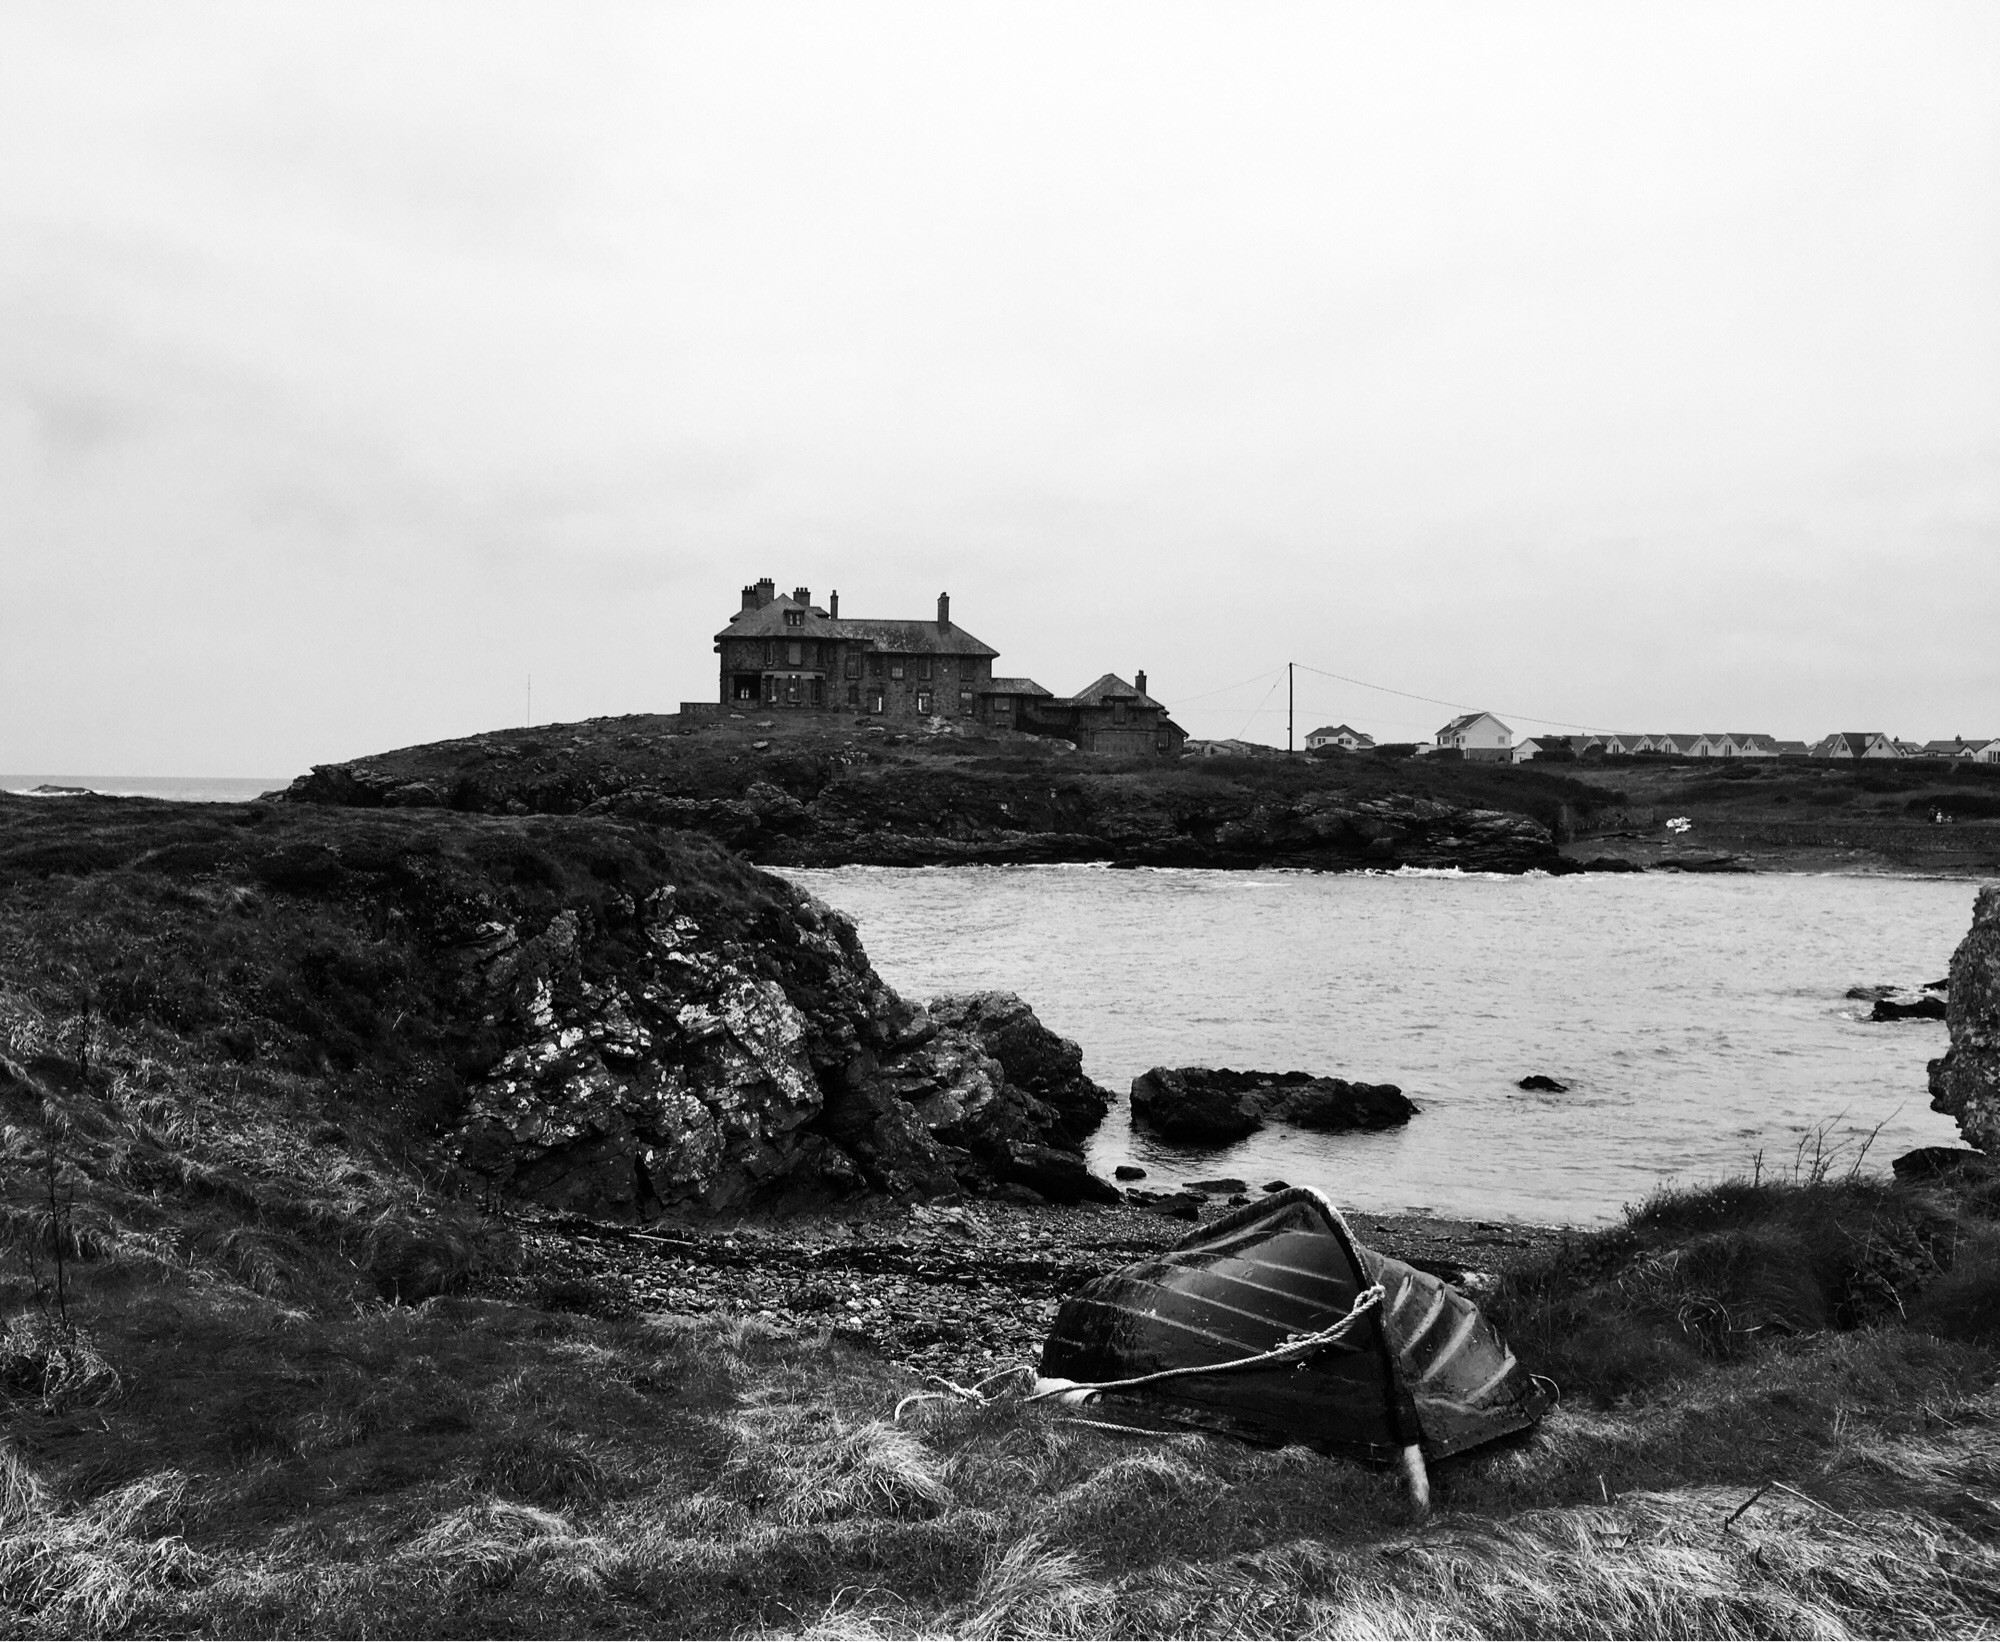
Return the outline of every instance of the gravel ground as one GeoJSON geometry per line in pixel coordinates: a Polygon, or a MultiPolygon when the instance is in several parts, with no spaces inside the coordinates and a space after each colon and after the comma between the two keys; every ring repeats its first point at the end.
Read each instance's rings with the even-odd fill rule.
{"type": "MultiPolygon", "coordinates": [[[[554,1308],[676,1317],[728,1312],[756,1316],[785,1331],[831,1329],[844,1340],[869,1347],[916,1375],[939,1374],[961,1381],[1018,1365],[1033,1367],[1061,1299],[1089,1280],[1175,1241],[1193,1229],[1187,1219],[1132,1205],[1069,1208],[981,1202],[960,1207],[875,1207],[860,1215],[625,1227],[559,1215],[515,1220],[527,1254],[525,1275],[508,1281],[517,1297],[554,1308]]],[[[1347,1217],[1357,1240],[1479,1291],[1484,1273],[1496,1273],[1562,1237],[1556,1228],[1356,1214],[1347,1217]]],[[[1200,1207],[1203,1222],[1228,1210],[1217,1196],[1200,1207]]]]}

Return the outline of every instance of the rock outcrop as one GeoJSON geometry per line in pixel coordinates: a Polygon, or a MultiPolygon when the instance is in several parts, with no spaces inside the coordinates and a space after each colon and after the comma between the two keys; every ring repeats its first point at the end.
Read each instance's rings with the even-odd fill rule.
{"type": "Polygon", "coordinates": [[[1381,771],[1359,786],[1314,785],[1331,779],[1326,768],[1280,765],[1223,779],[1164,764],[1150,770],[1053,769],[1044,756],[1018,768],[910,757],[883,748],[732,740],[722,731],[648,735],[572,726],[407,749],[368,760],[317,766],[281,795],[290,803],[361,807],[440,807],[490,814],[572,814],[640,821],[705,834],[763,864],[789,866],[1015,864],[1109,861],[1129,865],[1235,868],[1276,864],[1323,869],[1453,868],[1500,872],[1583,870],[1559,851],[1551,826],[1522,813],[1446,802],[1417,792],[1380,790],[1381,771]]]}
{"type": "Polygon", "coordinates": [[[150,805],[84,797],[58,805],[0,796],[0,846],[15,873],[61,871],[119,906],[119,916],[52,918],[44,939],[64,972],[90,977],[92,1009],[185,1064],[310,1086],[397,1152],[476,1195],[515,1194],[564,1210],[639,1219],[873,1190],[909,1200],[981,1191],[1110,1201],[1116,1189],[1088,1174],[1078,1147],[1110,1098],[1083,1077],[1078,1048],[1045,1029],[1021,1000],[997,993],[942,1001],[929,1012],[897,996],[873,970],[850,923],[806,893],[698,836],[600,819],[458,815],[429,806],[150,805]]]}
{"type": "Polygon", "coordinates": [[[1932,1109],[1954,1117],[1966,1142],[1984,1152],[2000,1155],[2000,888],[1988,887],[1978,892],[1971,928],[1953,955],[1949,977],[1948,1021],[1951,1045],[1946,1054],[1928,1065],[1932,1109]]]}
{"type": "Polygon", "coordinates": [[[1245,1072],[1228,1069],[1156,1067],[1134,1080],[1131,1092],[1132,1124],[1150,1128],[1163,1139],[1180,1144],[1213,1146],[1241,1139],[1272,1121],[1322,1131],[1387,1128],[1403,1124],[1419,1110],[1396,1086],[1364,1084],[1297,1071],[1282,1073],[1245,1072]]]}
{"type": "Polygon", "coordinates": [[[1078,1046],[1048,1031],[1019,997],[997,993],[939,1000],[929,1011],[906,1004],[875,977],[846,919],[788,885],[791,913],[784,958],[713,942],[664,887],[637,910],[642,935],[616,975],[593,980],[577,919],[564,913],[533,939],[494,925],[467,954],[470,990],[521,1038],[473,1091],[458,1150],[465,1166],[500,1187],[554,1206],[648,1217],[665,1207],[734,1208],[775,1187],[875,1188],[908,1201],[1012,1185],[1060,1202],[1117,1201],[1117,1189],[1089,1173],[1077,1148],[1108,1107],[1109,1096],[1082,1076],[1078,1046]]]}

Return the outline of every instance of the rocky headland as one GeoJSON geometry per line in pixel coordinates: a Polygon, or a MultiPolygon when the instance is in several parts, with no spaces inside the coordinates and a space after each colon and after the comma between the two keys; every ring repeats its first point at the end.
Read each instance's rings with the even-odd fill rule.
{"type": "Polygon", "coordinates": [[[1105,861],[1117,864],[1230,868],[1282,865],[1324,870],[1438,867],[1491,871],[1714,873],[1777,870],[1901,870],[1978,875],[2000,870],[2000,767],[1966,760],[1687,760],[1650,756],[1506,765],[1362,754],[1126,760],[1079,754],[1063,742],[933,720],[914,732],[831,715],[635,715],[488,733],[319,766],[288,789],[289,800],[347,806],[437,808],[496,814],[618,814],[708,834],[760,863],[826,866],[1105,861]]]}
{"type": "Polygon", "coordinates": [[[309,805],[191,806],[77,798],[58,806],[0,799],[0,862],[18,954],[34,956],[19,993],[45,1005],[8,1023],[32,1060],[59,1061],[57,1039],[84,1029],[139,1043],[210,1081],[284,1086],[287,1107],[306,1097],[329,1127],[388,1131],[456,1192],[629,1221],[875,1194],[903,1201],[1001,1193],[1032,1201],[1115,1200],[1116,1189],[1087,1172],[1079,1148],[1110,1102],[1082,1073],[1078,1048],[1045,1029],[1021,999],[990,992],[921,1006],[900,997],[876,975],[847,920],[795,886],[750,867],[709,840],[621,820],[364,812],[309,805]]]}
{"type": "Polygon", "coordinates": [[[801,866],[1071,863],[1227,868],[1279,865],[1329,870],[1419,867],[1501,872],[1581,870],[1557,846],[1600,794],[1564,777],[1460,764],[1211,759],[1173,762],[1098,759],[1029,736],[903,735],[856,724],[654,717],[503,732],[317,767],[281,794],[289,804],[603,817],[703,833],[761,864],[801,866]]]}

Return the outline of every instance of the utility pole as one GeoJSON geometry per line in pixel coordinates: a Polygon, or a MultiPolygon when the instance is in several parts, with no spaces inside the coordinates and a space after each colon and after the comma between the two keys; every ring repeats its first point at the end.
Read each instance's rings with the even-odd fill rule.
{"type": "Polygon", "coordinates": [[[531,673],[527,675],[526,698],[527,705],[526,722],[528,726],[532,727],[532,677],[531,673]]]}
{"type": "Polygon", "coordinates": [[[1287,662],[1288,706],[1287,753],[1291,754],[1294,750],[1294,663],[1287,662]]]}

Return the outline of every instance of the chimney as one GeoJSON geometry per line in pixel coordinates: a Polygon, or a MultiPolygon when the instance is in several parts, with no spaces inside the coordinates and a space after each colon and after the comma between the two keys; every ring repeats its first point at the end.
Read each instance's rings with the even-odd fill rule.
{"type": "Polygon", "coordinates": [[[794,589],[793,596],[795,602],[800,606],[809,608],[811,603],[809,588],[801,586],[794,589]]]}
{"type": "Polygon", "coordinates": [[[757,604],[759,608],[769,605],[775,597],[775,585],[771,578],[767,576],[760,579],[755,585],[757,604]]]}
{"type": "Polygon", "coordinates": [[[742,590],[742,611],[751,611],[758,607],[757,588],[753,585],[745,585],[742,590]]]}
{"type": "Polygon", "coordinates": [[[949,593],[940,593],[937,606],[937,624],[940,630],[949,630],[951,624],[949,614],[949,593]]]}
{"type": "Polygon", "coordinates": [[[839,598],[837,590],[830,592],[828,614],[831,619],[838,620],[838,608],[839,598]]]}
{"type": "Polygon", "coordinates": [[[1147,694],[1147,676],[1144,670],[1139,670],[1135,675],[1135,685],[1138,693],[1143,696],[1147,694]]]}

